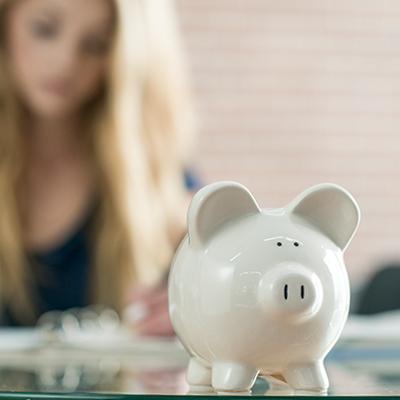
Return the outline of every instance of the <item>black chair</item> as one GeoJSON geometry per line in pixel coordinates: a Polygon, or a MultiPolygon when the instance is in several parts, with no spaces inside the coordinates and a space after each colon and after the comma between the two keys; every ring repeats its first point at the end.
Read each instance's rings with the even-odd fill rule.
{"type": "Polygon", "coordinates": [[[387,264],[382,266],[366,285],[360,296],[358,307],[355,311],[358,314],[364,314],[364,315],[400,309],[400,261],[399,263],[387,264]]]}

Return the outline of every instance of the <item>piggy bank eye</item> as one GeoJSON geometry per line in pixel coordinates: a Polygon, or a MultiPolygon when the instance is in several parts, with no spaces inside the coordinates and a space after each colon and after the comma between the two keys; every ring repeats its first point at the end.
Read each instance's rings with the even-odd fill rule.
{"type": "Polygon", "coordinates": [[[293,243],[295,247],[298,247],[299,245],[299,243],[297,242],[295,242],[293,243]]]}
{"type": "Polygon", "coordinates": [[[277,242],[277,246],[279,247],[283,245],[282,244],[281,242],[277,242]]]}

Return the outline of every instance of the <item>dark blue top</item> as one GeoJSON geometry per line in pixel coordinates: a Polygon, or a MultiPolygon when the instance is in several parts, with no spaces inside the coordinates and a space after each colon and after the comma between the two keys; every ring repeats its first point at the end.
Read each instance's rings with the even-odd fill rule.
{"type": "MultiPolygon", "coordinates": [[[[51,310],[65,310],[75,307],[83,307],[91,304],[88,295],[89,271],[91,262],[90,257],[89,228],[94,215],[95,207],[91,207],[84,220],[80,222],[70,237],[66,239],[64,243],[56,248],[44,253],[40,253],[30,254],[31,266],[36,283],[38,315],[51,310]]],[[[186,170],[184,173],[185,184],[188,191],[197,191],[201,186],[201,182],[193,171],[186,170]]],[[[7,309],[3,316],[2,324],[13,326],[19,325],[14,319],[7,309]]]]}

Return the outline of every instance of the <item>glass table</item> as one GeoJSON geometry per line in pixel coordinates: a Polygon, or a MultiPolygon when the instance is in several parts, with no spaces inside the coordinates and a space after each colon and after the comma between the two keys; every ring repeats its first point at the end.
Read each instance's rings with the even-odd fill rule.
{"type": "MultiPolygon", "coordinates": [[[[173,398],[180,399],[189,392],[185,379],[185,369],[189,357],[176,339],[136,339],[129,342],[107,341],[101,343],[94,340],[79,341],[75,340],[50,342],[43,343],[35,330],[9,331],[2,330],[0,334],[0,399],[90,399],[173,398]]],[[[326,363],[331,385],[328,396],[376,397],[387,396],[400,397],[400,339],[375,341],[357,340],[351,337],[339,342],[328,356],[326,363]]],[[[293,395],[284,385],[273,387],[262,378],[258,378],[250,396],[272,396],[276,397],[293,395]]]]}

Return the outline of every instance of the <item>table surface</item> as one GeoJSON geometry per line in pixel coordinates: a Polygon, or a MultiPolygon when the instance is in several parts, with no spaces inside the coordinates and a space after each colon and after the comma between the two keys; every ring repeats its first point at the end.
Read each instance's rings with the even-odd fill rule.
{"type": "MultiPolygon", "coordinates": [[[[117,345],[115,341],[106,342],[99,347],[99,343],[78,342],[61,342],[45,343],[37,341],[36,332],[25,332],[9,331],[3,335],[0,330],[0,399],[100,399],[163,398],[167,396],[180,398],[189,391],[185,379],[185,368],[189,358],[177,340],[134,339],[130,342],[117,345]],[[7,341],[11,337],[20,337],[19,345],[15,346],[15,340],[7,341]]],[[[375,396],[389,396],[400,397],[400,340],[371,341],[361,340],[350,339],[339,341],[325,361],[331,385],[328,396],[354,396],[358,397],[375,396]]],[[[283,385],[272,388],[263,378],[258,378],[250,396],[285,396],[294,394],[283,385]]]]}

